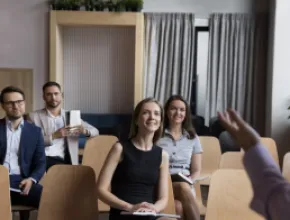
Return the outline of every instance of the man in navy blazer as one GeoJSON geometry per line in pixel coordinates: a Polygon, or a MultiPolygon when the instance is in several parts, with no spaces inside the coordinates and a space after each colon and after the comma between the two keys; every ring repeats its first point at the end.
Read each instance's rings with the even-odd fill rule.
{"type": "Polygon", "coordinates": [[[15,87],[10,86],[3,89],[0,96],[1,105],[6,114],[6,117],[0,120],[0,164],[6,167],[9,171],[11,201],[12,205],[23,205],[32,206],[38,209],[42,190],[42,186],[38,183],[45,173],[46,164],[43,135],[40,128],[24,120],[23,117],[25,110],[25,96],[22,90],[15,87]],[[12,189],[20,190],[22,192],[16,192],[12,189]]]}

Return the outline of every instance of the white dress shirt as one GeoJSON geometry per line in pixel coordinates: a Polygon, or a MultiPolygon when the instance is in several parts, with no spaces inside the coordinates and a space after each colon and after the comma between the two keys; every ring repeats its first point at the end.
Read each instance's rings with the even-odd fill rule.
{"type": "MultiPolygon", "coordinates": [[[[54,144],[45,148],[45,152],[46,156],[55,157],[60,157],[64,159],[65,155],[65,139],[63,138],[58,138],[60,139],[55,139],[52,141],[53,143],[54,144]]],[[[54,132],[61,128],[63,128],[65,125],[64,119],[62,116],[62,115],[57,116],[53,116],[47,109],[48,115],[48,119],[50,122],[48,123],[54,126],[54,132]]]]}
{"type": "Polygon", "coordinates": [[[20,175],[19,155],[20,138],[21,138],[22,129],[24,125],[23,119],[17,129],[14,130],[12,127],[12,122],[7,119],[6,118],[7,147],[6,154],[4,162],[4,166],[9,170],[9,174],[12,175],[20,175]]]}

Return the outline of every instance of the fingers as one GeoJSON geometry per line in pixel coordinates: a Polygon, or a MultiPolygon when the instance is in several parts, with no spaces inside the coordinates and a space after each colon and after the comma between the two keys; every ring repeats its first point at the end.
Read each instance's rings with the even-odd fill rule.
{"type": "Polygon", "coordinates": [[[21,189],[25,186],[26,182],[26,180],[22,180],[19,185],[20,190],[21,189]]]}
{"type": "Polygon", "coordinates": [[[24,195],[28,195],[31,187],[29,183],[25,184],[25,186],[22,192],[24,195]]]}
{"type": "Polygon", "coordinates": [[[236,111],[232,109],[228,109],[228,113],[232,121],[233,120],[240,128],[240,126],[244,127],[246,122],[244,121],[236,111]]]}
{"type": "Polygon", "coordinates": [[[232,127],[231,121],[227,112],[224,113],[218,112],[218,117],[222,124],[225,129],[229,131],[229,132],[233,130],[233,125],[232,127]]]}
{"type": "Polygon", "coordinates": [[[21,192],[22,190],[21,194],[24,195],[28,195],[31,187],[31,183],[30,180],[24,180],[20,183],[19,188],[22,189],[21,192]]]}
{"type": "Polygon", "coordinates": [[[140,207],[144,208],[149,209],[155,212],[156,212],[156,209],[154,205],[150,203],[145,202],[141,204],[143,205],[140,207]]]}
{"type": "Polygon", "coordinates": [[[138,209],[137,208],[136,212],[150,212],[155,213],[155,211],[149,208],[144,208],[142,207],[138,209]]]}

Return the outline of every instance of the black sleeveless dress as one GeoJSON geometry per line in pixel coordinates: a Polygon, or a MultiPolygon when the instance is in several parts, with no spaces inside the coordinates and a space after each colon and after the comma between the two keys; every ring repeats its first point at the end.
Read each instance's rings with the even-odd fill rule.
{"type": "MultiPolygon", "coordinates": [[[[158,184],[159,176],[159,172],[162,160],[162,149],[157,146],[153,146],[152,150],[148,151],[144,151],[140,150],[134,146],[130,139],[125,142],[121,142],[123,148],[122,161],[118,165],[113,176],[111,184],[111,192],[119,198],[129,203],[134,204],[140,203],[142,202],[155,203],[156,199],[156,187],[158,184]]],[[[120,215],[121,210],[119,210],[111,207],[109,220],[140,220],[150,220],[157,219],[154,217],[144,217],[136,216],[120,215]]]]}

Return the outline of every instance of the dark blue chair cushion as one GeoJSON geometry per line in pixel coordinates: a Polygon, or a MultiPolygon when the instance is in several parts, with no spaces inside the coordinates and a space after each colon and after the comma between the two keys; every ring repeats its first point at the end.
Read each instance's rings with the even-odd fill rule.
{"type": "MultiPolygon", "coordinates": [[[[130,114],[84,114],[84,112],[81,116],[83,120],[87,122],[98,129],[101,135],[102,134],[113,135],[117,137],[118,137],[118,139],[122,141],[128,139],[129,132],[132,115],[130,114]]],[[[87,138],[85,136],[81,135],[79,138],[79,146],[80,148],[84,148],[85,144],[87,138]]]]}

